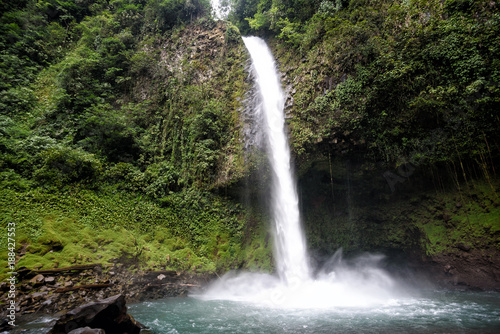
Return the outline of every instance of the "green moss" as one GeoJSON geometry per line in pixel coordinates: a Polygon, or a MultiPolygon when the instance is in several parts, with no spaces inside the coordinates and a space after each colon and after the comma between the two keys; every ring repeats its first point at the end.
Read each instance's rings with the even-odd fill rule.
{"type": "Polygon", "coordinates": [[[458,243],[464,243],[476,249],[493,246],[500,250],[498,231],[500,231],[500,208],[497,203],[497,194],[490,186],[484,182],[473,181],[464,191],[459,197],[456,193],[444,193],[439,195],[439,202],[433,201],[434,205],[427,205],[418,216],[424,219],[416,219],[416,225],[420,227],[425,236],[422,242],[428,255],[450,252],[456,252],[458,243]],[[437,212],[446,212],[447,216],[446,220],[431,218],[437,212]],[[468,202],[462,204],[463,199],[468,202]]]}
{"type": "Polygon", "coordinates": [[[424,225],[423,226],[423,230],[427,239],[425,242],[427,249],[427,254],[431,255],[431,254],[443,252],[445,250],[449,247],[449,242],[447,229],[441,225],[437,225],[434,223],[429,223],[424,225]]]}
{"type": "MultiPolygon", "coordinates": [[[[173,197],[170,207],[163,207],[153,201],[128,193],[116,193],[111,188],[98,191],[84,189],[70,194],[64,191],[49,193],[37,188],[27,192],[18,192],[4,189],[0,203],[4,209],[0,217],[3,222],[16,222],[16,251],[19,255],[17,267],[26,267],[32,269],[61,267],[87,263],[102,263],[107,266],[117,261],[123,261],[145,268],[168,268],[174,270],[194,270],[200,272],[226,271],[230,268],[240,267],[255,260],[269,268],[269,261],[264,261],[265,255],[270,253],[270,248],[260,250],[255,254],[247,251],[253,246],[254,238],[243,248],[242,243],[246,220],[241,208],[232,207],[221,199],[206,197],[194,193],[185,198],[173,197]]],[[[0,276],[6,275],[7,266],[2,264],[0,276]]],[[[5,245],[7,241],[3,235],[0,244],[5,245]]],[[[2,259],[6,258],[3,246],[2,259]]]]}

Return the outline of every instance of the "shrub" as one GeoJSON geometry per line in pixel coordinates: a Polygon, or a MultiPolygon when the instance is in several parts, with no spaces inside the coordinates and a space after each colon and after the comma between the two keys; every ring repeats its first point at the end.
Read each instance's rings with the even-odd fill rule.
{"type": "Polygon", "coordinates": [[[155,198],[161,198],[168,195],[170,191],[175,191],[179,190],[178,180],[179,178],[179,174],[171,163],[166,161],[150,165],[149,165],[145,173],[149,184],[144,191],[149,195],[155,198]]]}
{"type": "Polygon", "coordinates": [[[135,134],[136,130],[125,118],[119,115],[110,107],[106,105],[89,108],[85,114],[81,116],[74,139],[76,143],[87,151],[95,154],[99,154],[111,162],[128,162],[136,160],[139,156],[140,150],[135,141],[135,134]]]}
{"type": "Polygon", "coordinates": [[[90,186],[95,186],[102,171],[102,164],[95,156],[80,149],[75,149],[63,146],[58,146],[40,153],[39,157],[42,162],[40,168],[35,171],[34,176],[37,181],[43,184],[51,184],[60,188],[72,184],[82,184],[90,186]]]}

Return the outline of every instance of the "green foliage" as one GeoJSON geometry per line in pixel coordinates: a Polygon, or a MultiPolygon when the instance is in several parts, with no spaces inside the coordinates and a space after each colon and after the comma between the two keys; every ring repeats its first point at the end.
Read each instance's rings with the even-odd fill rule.
{"type": "Polygon", "coordinates": [[[51,20],[58,21],[64,24],[67,24],[73,20],[80,21],[87,15],[92,14],[87,2],[82,1],[60,0],[46,0],[44,1],[38,1],[36,7],[42,12],[51,20]]]}
{"type": "Polygon", "coordinates": [[[289,43],[293,45],[300,45],[302,38],[303,40],[303,34],[299,33],[301,25],[300,23],[294,23],[290,22],[288,18],[281,19],[276,23],[277,27],[279,27],[280,31],[278,38],[282,39],[289,43]]]}
{"type": "Polygon", "coordinates": [[[258,30],[262,29],[269,28],[270,24],[268,16],[262,13],[256,13],[252,19],[248,19],[249,26],[254,30],[258,30]]]}
{"type": "MultiPolygon", "coordinates": [[[[265,218],[247,212],[231,198],[221,196],[248,171],[243,154],[239,113],[249,84],[244,68],[246,58],[239,34],[267,34],[293,88],[292,118],[288,119],[294,150],[299,159],[337,149],[345,153],[357,149],[363,156],[397,165],[407,161],[451,164],[462,159],[475,160],[487,176],[487,161],[498,157],[500,54],[498,4],[488,1],[449,0],[445,1],[283,0],[232,1],[231,24],[208,19],[209,2],[205,0],[124,0],[102,1],[57,0],[0,2],[0,185],[3,221],[17,221],[23,232],[20,241],[29,250],[21,263],[30,267],[98,261],[93,250],[103,248],[102,262],[124,257],[179,270],[215,271],[244,266],[272,268],[265,218]]],[[[351,221],[345,220],[338,226],[342,233],[332,243],[361,248],[365,245],[361,239],[350,245],[351,221]]],[[[482,229],[467,230],[479,238],[499,213],[492,211],[467,220],[473,223],[486,222],[482,229]]],[[[443,227],[433,221],[421,227],[435,248],[443,227]]],[[[390,233],[392,245],[407,242],[395,223],[376,233],[390,233]]],[[[314,233],[323,234],[332,226],[325,218],[312,217],[319,222],[314,233]]],[[[457,225],[464,232],[465,220],[458,216],[457,225]]]]}
{"type": "Polygon", "coordinates": [[[168,162],[164,161],[163,162],[149,165],[145,173],[145,178],[149,179],[148,185],[145,189],[146,194],[154,198],[164,198],[172,192],[178,191],[179,189],[178,181],[180,176],[178,172],[172,164],[168,162]]]}
{"type": "Polygon", "coordinates": [[[34,179],[43,184],[60,187],[77,183],[91,186],[95,186],[102,171],[102,163],[93,155],[82,150],[63,147],[54,147],[40,153],[38,158],[42,161],[41,164],[34,173],[34,179]]]}
{"type": "Polygon", "coordinates": [[[477,155],[489,151],[488,142],[497,142],[499,121],[495,112],[499,107],[499,51],[499,30],[497,5],[483,1],[447,1],[444,6],[435,1],[428,2],[412,1],[398,4],[381,0],[368,2],[353,1],[349,3],[325,1],[320,4],[316,13],[306,22],[298,23],[287,16],[275,34],[287,43],[278,46],[278,57],[284,58],[283,67],[288,69],[287,77],[294,78],[294,104],[290,126],[292,132],[294,149],[299,155],[325,149],[331,150],[338,142],[364,143],[366,151],[371,157],[391,164],[402,160],[411,161],[418,156],[420,161],[428,163],[466,159],[476,159],[477,155]],[[422,153],[422,147],[436,147],[422,153]]]}
{"type": "Polygon", "coordinates": [[[149,0],[145,9],[145,28],[153,32],[163,32],[172,28],[176,25],[184,23],[204,15],[208,14],[210,6],[209,1],[205,0],[149,0]]]}
{"type": "Polygon", "coordinates": [[[227,24],[227,28],[225,36],[225,39],[230,42],[239,42],[241,38],[241,34],[237,26],[234,25],[229,22],[227,24]]]}
{"type": "Polygon", "coordinates": [[[23,140],[29,135],[29,131],[28,131],[10,118],[9,117],[0,115],[0,169],[5,169],[10,172],[12,169],[17,170],[21,174],[24,169],[24,165],[27,159],[27,155],[19,149],[23,140]]]}
{"type": "Polygon", "coordinates": [[[122,90],[124,84],[128,79],[123,76],[128,58],[125,45],[121,40],[112,37],[101,39],[100,36],[95,36],[92,47],[84,46],[80,47],[72,54],[66,57],[62,62],[57,65],[59,73],[58,82],[60,89],[64,91],[67,99],[59,101],[58,112],[68,112],[79,113],[90,107],[113,99],[116,95],[117,91],[122,90]]]}
{"type": "Polygon", "coordinates": [[[337,0],[335,1],[327,1],[327,0],[321,2],[319,7],[318,10],[318,14],[319,14],[324,17],[329,17],[333,16],[342,9],[345,5],[346,1],[337,0]]]}
{"type": "Polygon", "coordinates": [[[235,23],[244,33],[248,34],[250,29],[261,33],[272,32],[282,39],[293,45],[298,45],[302,37],[301,33],[305,22],[312,17],[318,8],[324,8],[328,7],[327,0],[320,4],[320,1],[290,0],[261,0],[259,1],[234,1],[229,19],[235,23]]]}
{"type": "Polygon", "coordinates": [[[236,181],[242,174],[238,112],[245,91],[244,52],[237,26],[200,17],[208,13],[209,1],[155,0],[76,1],[72,0],[28,1],[17,4],[4,4],[0,26],[0,160],[1,221],[15,221],[20,232],[17,241],[26,251],[18,264],[32,268],[62,266],[78,263],[115,261],[120,258],[138,261],[148,267],[210,272],[245,266],[247,261],[265,262],[272,247],[254,247],[252,239],[246,237],[246,213],[233,199],[218,196],[219,188],[236,181]],[[259,248],[258,257],[252,252],[259,248]],[[200,42],[199,48],[190,48],[200,42]]]}
{"type": "Polygon", "coordinates": [[[192,177],[197,180],[201,180],[207,178],[209,182],[213,182],[216,176],[216,165],[220,155],[221,144],[227,141],[229,125],[228,124],[228,119],[224,117],[222,106],[215,102],[211,102],[202,109],[200,113],[195,115],[192,119],[188,119],[189,124],[186,130],[187,138],[187,149],[186,156],[182,158],[189,164],[190,173],[192,177]]]}
{"type": "Polygon", "coordinates": [[[444,4],[445,10],[448,14],[453,15],[470,14],[472,11],[474,7],[474,1],[470,0],[446,0],[444,4]]]}
{"type": "Polygon", "coordinates": [[[260,1],[261,0],[231,0],[231,9],[227,18],[236,25],[243,35],[249,34],[251,28],[250,27],[247,18],[253,17],[257,12],[257,7],[260,1]]]}
{"type": "MultiPolygon", "coordinates": [[[[124,257],[137,262],[143,267],[154,269],[163,268],[204,272],[225,271],[232,267],[245,266],[247,259],[252,265],[270,257],[271,247],[260,247],[254,242],[262,242],[258,237],[243,244],[244,231],[247,225],[243,209],[227,199],[194,190],[167,196],[162,206],[147,199],[129,192],[117,192],[112,187],[100,190],[76,188],[47,192],[40,189],[21,191],[2,189],[0,221],[4,224],[14,221],[17,229],[16,244],[19,249],[26,248],[27,252],[20,257],[18,266],[51,268],[57,265],[64,266],[87,263],[108,263],[124,257]]],[[[5,246],[6,236],[0,238],[0,244],[5,246]]],[[[8,269],[0,269],[0,277],[8,269]]]]}
{"type": "Polygon", "coordinates": [[[85,149],[86,151],[106,157],[108,161],[112,162],[127,161],[133,161],[139,158],[141,152],[136,141],[136,131],[141,131],[132,124],[130,124],[124,116],[119,116],[108,104],[99,108],[89,108],[86,113],[80,116],[81,121],[79,121],[75,132],[74,139],[77,145],[85,149]]]}
{"type": "Polygon", "coordinates": [[[476,249],[481,249],[488,244],[499,247],[498,240],[495,236],[500,229],[500,208],[498,207],[497,196],[487,184],[475,184],[473,188],[467,189],[466,201],[474,199],[465,205],[463,209],[457,210],[454,204],[454,199],[444,196],[439,204],[431,204],[424,208],[421,219],[417,224],[423,233],[423,238],[422,243],[424,248],[428,255],[438,254],[453,251],[459,243],[464,243],[476,249]],[[450,220],[443,220],[432,215],[436,206],[442,211],[443,205],[446,212],[455,212],[450,220]]]}

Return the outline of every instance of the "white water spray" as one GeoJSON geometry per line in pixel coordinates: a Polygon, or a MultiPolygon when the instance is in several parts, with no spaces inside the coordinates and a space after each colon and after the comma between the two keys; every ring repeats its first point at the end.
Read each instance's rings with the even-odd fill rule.
{"type": "Polygon", "coordinates": [[[276,263],[278,270],[278,277],[266,274],[246,273],[241,274],[229,273],[211,285],[203,294],[193,296],[208,300],[216,299],[249,302],[274,307],[325,308],[343,306],[365,307],[389,302],[397,295],[396,282],[384,271],[378,267],[381,256],[365,255],[348,265],[342,259],[340,250],[327,264],[328,268],[321,269],[314,279],[308,264],[305,240],[301,227],[297,193],[290,163],[290,152],[287,140],[284,118],[284,96],[272,54],[264,41],[256,37],[244,37],[244,43],[251,56],[254,75],[261,102],[256,108],[255,113],[262,112],[263,127],[267,142],[268,155],[273,172],[272,197],[272,210],[275,233],[276,263]]]}

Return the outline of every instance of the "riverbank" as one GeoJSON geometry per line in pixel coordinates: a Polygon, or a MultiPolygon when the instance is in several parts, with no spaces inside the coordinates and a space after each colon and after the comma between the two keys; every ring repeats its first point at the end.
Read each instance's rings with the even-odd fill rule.
{"type": "MultiPolygon", "coordinates": [[[[46,315],[57,316],[86,303],[104,299],[116,295],[121,294],[125,296],[127,303],[132,303],[169,297],[183,296],[187,295],[188,291],[206,284],[213,276],[206,274],[199,274],[166,270],[152,271],[144,271],[121,264],[110,266],[104,266],[100,264],[90,264],[47,270],[32,271],[25,269],[19,271],[19,282],[16,298],[16,313],[18,321],[21,322],[46,315]]],[[[8,285],[1,283],[0,301],[7,300],[8,285]]],[[[6,318],[5,309],[2,309],[2,319],[6,318]]]]}

